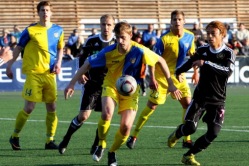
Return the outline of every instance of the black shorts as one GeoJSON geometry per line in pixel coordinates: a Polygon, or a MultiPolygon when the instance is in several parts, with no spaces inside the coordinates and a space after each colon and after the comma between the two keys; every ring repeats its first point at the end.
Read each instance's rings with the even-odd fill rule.
{"type": "Polygon", "coordinates": [[[94,110],[98,112],[100,112],[102,111],[101,100],[102,89],[101,85],[95,83],[89,82],[85,84],[82,90],[82,96],[80,108],[81,111],[88,110],[94,110]]]}
{"type": "Polygon", "coordinates": [[[192,121],[196,123],[202,118],[203,122],[205,122],[209,124],[212,123],[222,126],[222,125],[224,121],[224,116],[225,112],[224,105],[216,105],[206,104],[195,102],[195,100],[192,100],[187,110],[185,118],[185,121],[192,121]],[[204,114],[205,112],[205,116],[204,114]],[[203,119],[202,117],[203,115],[203,119]]]}

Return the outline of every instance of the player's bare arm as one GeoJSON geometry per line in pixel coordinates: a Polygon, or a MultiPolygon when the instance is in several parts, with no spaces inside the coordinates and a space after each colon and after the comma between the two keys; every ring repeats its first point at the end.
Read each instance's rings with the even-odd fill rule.
{"type": "Polygon", "coordinates": [[[67,98],[72,96],[74,92],[74,88],[75,84],[82,76],[84,74],[90,69],[90,64],[88,60],[87,59],[84,63],[79,69],[71,80],[67,87],[66,87],[64,91],[64,95],[65,99],[69,99],[67,98]]]}
{"type": "Polygon", "coordinates": [[[13,58],[9,61],[7,66],[6,69],[6,75],[9,77],[7,78],[13,79],[13,76],[12,69],[11,69],[14,62],[15,62],[23,48],[19,46],[16,46],[13,52],[13,58]]]}
{"type": "Polygon", "coordinates": [[[55,64],[54,71],[55,74],[59,74],[61,70],[62,59],[63,53],[63,49],[58,49],[57,58],[57,63],[55,64]]]}
{"type": "Polygon", "coordinates": [[[197,85],[199,81],[199,67],[195,66],[193,66],[194,74],[193,72],[192,79],[192,83],[195,85],[197,85]]]}
{"type": "Polygon", "coordinates": [[[153,66],[148,66],[148,69],[150,77],[149,85],[150,89],[156,90],[158,88],[158,84],[155,78],[155,72],[154,74],[155,70],[155,67],[153,66]]]}

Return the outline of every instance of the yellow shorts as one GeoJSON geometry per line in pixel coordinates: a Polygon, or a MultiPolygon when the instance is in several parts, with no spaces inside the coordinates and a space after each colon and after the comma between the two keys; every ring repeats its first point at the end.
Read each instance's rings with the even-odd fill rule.
{"type": "Polygon", "coordinates": [[[23,89],[22,94],[23,98],[29,101],[35,102],[39,102],[52,103],[56,101],[57,97],[57,92],[56,75],[51,73],[47,74],[27,74],[26,76],[26,80],[23,89]]]}
{"type": "MultiPolygon", "coordinates": [[[[149,99],[152,102],[159,105],[160,104],[164,104],[166,100],[168,94],[169,94],[167,90],[168,90],[168,84],[165,77],[159,77],[161,78],[156,78],[156,79],[158,83],[158,88],[155,92],[155,90],[150,90],[149,99]]],[[[183,82],[180,83],[176,78],[175,75],[171,75],[171,77],[175,86],[182,92],[182,97],[191,97],[191,91],[185,76],[183,82]]],[[[175,99],[173,95],[170,96],[174,99],[175,99]]]]}
{"type": "Polygon", "coordinates": [[[107,96],[105,97],[110,97],[115,101],[118,106],[118,113],[119,113],[125,110],[133,110],[137,111],[138,110],[139,92],[140,86],[138,86],[136,92],[131,96],[123,96],[119,94],[115,88],[108,86],[107,87],[103,87],[102,93],[102,97],[107,96]]]}

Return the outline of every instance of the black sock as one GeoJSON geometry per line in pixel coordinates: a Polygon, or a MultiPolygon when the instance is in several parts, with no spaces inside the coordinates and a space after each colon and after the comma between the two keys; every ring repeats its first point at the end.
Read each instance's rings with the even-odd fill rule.
{"type": "Polygon", "coordinates": [[[96,132],[95,138],[94,142],[92,146],[98,146],[99,139],[98,134],[98,129],[97,127],[96,132]]]}
{"type": "Polygon", "coordinates": [[[79,123],[78,120],[77,115],[71,122],[66,134],[64,137],[66,139],[70,139],[74,132],[76,132],[82,125],[82,123],[79,123]]]}

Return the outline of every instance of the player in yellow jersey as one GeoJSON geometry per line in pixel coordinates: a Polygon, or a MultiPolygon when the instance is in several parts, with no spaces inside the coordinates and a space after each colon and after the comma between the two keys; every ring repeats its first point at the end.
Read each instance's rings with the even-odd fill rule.
{"type": "Polygon", "coordinates": [[[46,121],[46,128],[47,126],[45,149],[57,149],[58,147],[54,142],[54,136],[56,131],[58,120],[56,113],[57,86],[56,83],[56,74],[60,73],[64,43],[64,33],[61,27],[51,22],[50,19],[52,15],[52,4],[48,1],[41,1],[37,6],[37,10],[40,21],[27,27],[22,33],[18,44],[14,50],[13,55],[13,59],[9,61],[6,71],[7,76],[13,80],[13,74],[11,68],[13,64],[23,49],[24,48],[22,71],[26,76],[26,80],[23,89],[22,95],[25,101],[24,107],[18,114],[16,118],[15,127],[14,131],[9,140],[13,150],[21,150],[19,142],[19,134],[23,128],[27,120],[34,109],[37,102],[44,102],[47,110],[46,121]]]}
{"type": "MultiPolygon", "coordinates": [[[[183,111],[182,117],[182,121],[184,121],[185,112],[191,100],[191,91],[184,74],[181,75],[181,81],[179,82],[175,77],[174,73],[176,68],[182,65],[188,53],[192,54],[195,52],[195,48],[194,37],[193,33],[185,29],[184,30],[185,17],[183,12],[175,10],[171,14],[171,28],[164,33],[159,40],[154,48],[154,51],[163,57],[166,61],[169,67],[171,77],[173,81],[176,86],[182,93],[182,97],[179,101],[182,107],[183,111]]],[[[133,149],[139,133],[142,128],[149,118],[153,113],[156,109],[158,105],[165,103],[167,95],[169,94],[168,89],[168,84],[165,80],[163,74],[158,65],[156,65],[155,68],[149,68],[151,81],[150,82],[150,87],[151,89],[147,105],[141,113],[139,117],[134,130],[132,134],[129,138],[126,144],[128,148],[133,149]],[[154,70],[157,72],[150,72],[154,70]]],[[[192,142],[189,136],[185,136],[183,143],[183,147],[189,148],[192,146],[192,142]]],[[[194,83],[197,83],[199,78],[198,70],[194,68],[194,73],[193,77],[194,83]]]]}
{"type": "Polygon", "coordinates": [[[126,22],[120,22],[115,25],[114,31],[116,36],[117,43],[104,48],[100,52],[89,57],[77,72],[68,85],[65,90],[64,93],[66,99],[74,93],[74,86],[78,79],[91,68],[101,67],[106,66],[108,70],[103,82],[102,101],[102,114],[98,124],[99,145],[93,156],[93,160],[98,161],[102,158],[104,150],[106,147],[106,139],[112,118],[116,105],[118,105],[118,112],[121,117],[120,126],[115,136],[114,142],[110,148],[108,154],[108,165],[116,166],[117,164],[115,153],[126,141],[128,137],[135,118],[138,107],[139,92],[140,86],[139,86],[134,94],[130,96],[123,96],[118,93],[116,87],[115,88],[116,80],[122,75],[130,75],[134,77],[139,85],[141,82],[141,78],[140,74],[142,69],[142,65],[146,64],[153,67],[157,62],[161,68],[161,69],[164,74],[164,79],[168,81],[169,85],[169,90],[177,99],[181,99],[181,93],[174,85],[170,77],[170,73],[167,65],[164,59],[144,46],[132,41],[132,26],[126,22]]]}

